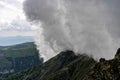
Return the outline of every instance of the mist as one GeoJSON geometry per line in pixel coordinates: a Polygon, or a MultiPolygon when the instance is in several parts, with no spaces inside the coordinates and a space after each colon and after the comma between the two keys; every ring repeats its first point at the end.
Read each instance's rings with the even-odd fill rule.
{"type": "Polygon", "coordinates": [[[114,54],[117,49],[120,45],[119,46],[120,34],[120,15],[119,17],[120,11],[120,4],[119,6],[120,1],[118,0],[69,0],[26,0],[24,3],[24,9],[26,17],[29,22],[38,26],[39,26],[39,29],[37,34],[35,37],[35,42],[39,50],[42,57],[44,57],[45,61],[49,59],[57,54],[62,51],[67,50],[72,50],[77,54],[84,54],[84,53],[90,56],[91,55],[96,59],[103,57],[107,59],[109,59],[113,58],[115,54],[114,54]]]}

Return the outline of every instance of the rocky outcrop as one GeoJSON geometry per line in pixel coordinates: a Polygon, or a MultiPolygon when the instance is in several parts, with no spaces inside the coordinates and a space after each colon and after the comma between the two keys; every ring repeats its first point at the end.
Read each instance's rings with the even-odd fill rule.
{"type": "Polygon", "coordinates": [[[116,55],[115,55],[114,59],[110,60],[106,60],[103,58],[102,57],[99,61],[92,70],[89,75],[88,74],[84,80],[120,80],[120,47],[117,51],[116,55]]]}

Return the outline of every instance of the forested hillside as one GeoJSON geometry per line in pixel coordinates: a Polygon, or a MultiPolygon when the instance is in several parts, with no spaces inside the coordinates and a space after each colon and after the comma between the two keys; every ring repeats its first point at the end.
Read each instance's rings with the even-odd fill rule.
{"type": "Polygon", "coordinates": [[[42,57],[40,60],[38,50],[37,51],[36,47],[33,42],[29,42],[27,43],[19,44],[11,46],[3,46],[5,47],[1,46],[0,49],[0,77],[4,77],[10,74],[12,74],[26,69],[30,68],[34,66],[42,63],[42,57]]]}

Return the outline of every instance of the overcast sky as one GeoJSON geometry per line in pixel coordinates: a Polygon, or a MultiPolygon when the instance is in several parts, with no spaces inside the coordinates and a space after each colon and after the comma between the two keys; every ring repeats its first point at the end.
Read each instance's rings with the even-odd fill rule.
{"type": "Polygon", "coordinates": [[[36,28],[35,26],[32,26],[26,21],[25,16],[23,10],[23,5],[22,5],[24,1],[25,0],[0,0],[0,37],[16,36],[33,36],[35,32],[36,28]]]}

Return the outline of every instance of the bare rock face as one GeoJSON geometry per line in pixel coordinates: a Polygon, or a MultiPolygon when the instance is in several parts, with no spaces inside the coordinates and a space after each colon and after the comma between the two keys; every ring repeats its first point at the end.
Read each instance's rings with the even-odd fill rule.
{"type": "Polygon", "coordinates": [[[117,52],[114,59],[110,60],[106,60],[103,58],[102,57],[92,70],[89,74],[89,75],[86,76],[84,80],[120,80],[120,47],[117,51],[117,52]]]}
{"type": "Polygon", "coordinates": [[[115,54],[115,59],[116,59],[120,60],[120,47],[117,51],[116,56],[115,54]]]}

